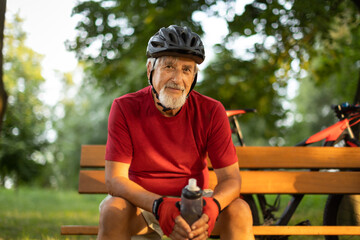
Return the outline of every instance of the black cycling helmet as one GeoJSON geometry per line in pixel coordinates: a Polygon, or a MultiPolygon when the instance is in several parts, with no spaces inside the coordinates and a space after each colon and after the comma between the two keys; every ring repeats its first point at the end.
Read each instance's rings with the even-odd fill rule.
{"type": "Polygon", "coordinates": [[[148,43],[147,50],[147,57],[157,58],[161,56],[172,56],[185,57],[193,59],[197,64],[201,64],[205,58],[205,53],[203,44],[198,34],[192,32],[190,28],[186,27],[182,27],[175,25],[171,25],[166,28],[161,28],[155,35],[151,37],[148,43]]]}

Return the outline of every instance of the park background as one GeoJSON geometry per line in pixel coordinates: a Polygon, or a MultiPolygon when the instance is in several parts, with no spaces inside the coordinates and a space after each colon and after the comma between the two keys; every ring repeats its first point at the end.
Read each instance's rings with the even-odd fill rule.
{"type": "MultiPolygon", "coordinates": [[[[205,0],[144,0],[64,1],[72,6],[65,19],[56,14],[63,9],[54,7],[63,1],[30,1],[37,9],[26,14],[40,18],[30,32],[26,32],[27,18],[22,16],[21,4],[26,0],[0,0],[0,9],[3,14],[7,3],[9,9],[0,19],[4,24],[2,43],[1,113],[0,152],[0,239],[66,239],[59,236],[60,224],[97,224],[98,204],[103,196],[81,196],[76,193],[79,168],[80,148],[82,144],[105,144],[107,135],[107,118],[113,98],[135,91],[147,85],[145,66],[147,41],[159,28],[175,24],[188,26],[204,38],[207,59],[200,67],[199,80],[195,90],[221,101],[227,109],[256,108],[258,113],[245,115],[240,118],[246,144],[260,146],[291,146],[335,122],[336,118],[331,109],[332,104],[360,102],[360,7],[358,1],[352,0],[315,1],[305,0],[257,0],[251,1],[229,0],[225,1],[205,0]],[[59,60],[64,53],[68,60],[51,63],[47,54],[59,47],[61,53],[56,53],[59,60]],[[69,33],[62,41],[62,46],[55,45],[61,38],[51,32],[69,33]],[[44,52],[36,52],[37,44],[46,47],[44,52]],[[34,42],[34,35],[46,41],[34,42]],[[19,11],[13,11],[17,8],[12,1],[20,3],[19,11]]],[[[301,215],[311,214],[321,224],[321,209],[325,198],[321,196],[308,196],[308,205],[300,206],[301,215]],[[316,213],[310,210],[315,206],[320,210],[316,213]]],[[[358,136],[360,129],[354,129],[358,136]]]]}

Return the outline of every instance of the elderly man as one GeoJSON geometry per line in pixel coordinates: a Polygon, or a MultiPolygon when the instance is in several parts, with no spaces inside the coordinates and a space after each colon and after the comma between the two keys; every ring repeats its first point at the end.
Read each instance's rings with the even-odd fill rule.
{"type": "Polygon", "coordinates": [[[110,195],[100,204],[100,219],[98,239],[160,239],[164,234],[173,239],[206,239],[211,235],[220,235],[221,239],[254,239],[252,231],[252,217],[248,205],[240,198],[241,178],[239,174],[236,152],[232,142],[229,124],[224,108],[220,102],[200,94],[193,90],[196,83],[198,67],[204,60],[205,56],[203,43],[198,35],[186,27],[172,25],[166,28],[161,28],[149,41],[147,49],[147,74],[150,86],[133,93],[127,94],[114,100],[109,116],[108,135],[105,160],[106,184],[110,195]],[[177,204],[182,189],[187,183],[189,178],[195,178],[200,188],[204,189],[208,188],[208,172],[206,159],[207,153],[214,168],[218,182],[213,192],[203,197],[204,203],[203,213],[199,219],[190,226],[181,216],[177,204]]]}

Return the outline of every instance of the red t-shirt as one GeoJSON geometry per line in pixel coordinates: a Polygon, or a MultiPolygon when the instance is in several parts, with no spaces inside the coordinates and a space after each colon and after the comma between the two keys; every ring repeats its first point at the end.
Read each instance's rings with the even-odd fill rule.
{"type": "Polygon", "coordinates": [[[150,86],[137,92],[128,94],[114,100],[109,116],[108,135],[105,160],[117,161],[130,164],[129,173],[129,179],[137,183],[147,190],[161,195],[180,196],[182,188],[187,184],[189,178],[196,178],[199,186],[203,189],[208,187],[208,173],[206,157],[207,152],[214,168],[222,168],[237,162],[237,158],[235,148],[232,142],[229,123],[223,106],[220,102],[200,94],[195,91],[192,91],[183,107],[175,117],[164,117],[155,106],[150,86]]]}

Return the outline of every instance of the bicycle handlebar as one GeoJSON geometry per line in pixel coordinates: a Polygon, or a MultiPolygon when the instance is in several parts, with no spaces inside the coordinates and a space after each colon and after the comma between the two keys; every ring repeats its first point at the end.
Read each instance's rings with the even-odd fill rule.
{"type": "Polygon", "coordinates": [[[350,115],[354,113],[360,113],[360,105],[356,104],[350,104],[347,102],[337,105],[332,105],[332,108],[336,114],[339,119],[343,119],[350,115]]]}

